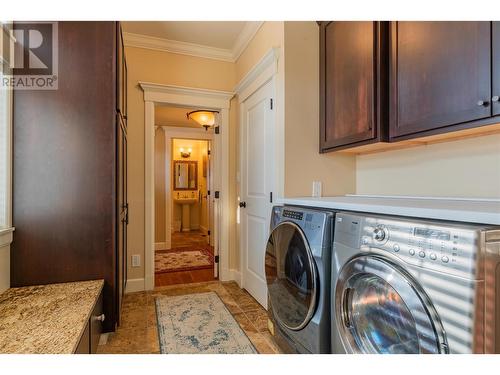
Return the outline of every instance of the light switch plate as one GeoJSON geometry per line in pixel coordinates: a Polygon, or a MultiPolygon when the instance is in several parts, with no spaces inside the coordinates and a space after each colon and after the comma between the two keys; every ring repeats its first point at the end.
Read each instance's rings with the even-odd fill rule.
{"type": "Polygon", "coordinates": [[[132,255],[132,267],[140,267],[140,255],[132,255]]]}
{"type": "Polygon", "coordinates": [[[312,197],[321,197],[322,195],[322,182],[320,181],[313,181],[312,186],[312,197]]]}

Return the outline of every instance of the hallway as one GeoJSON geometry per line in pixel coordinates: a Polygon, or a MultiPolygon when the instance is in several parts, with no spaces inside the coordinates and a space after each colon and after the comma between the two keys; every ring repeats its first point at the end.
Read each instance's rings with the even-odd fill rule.
{"type": "Polygon", "coordinates": [[[208,237],[200,231],[192,231],[188,232],[176,232],[172,233],[172,248],[168,250],[159,250],[155,251],[155,286],[157,287],[170,285],[196,283],[217,280],[214,278],[213,261],[213,247],[207,243],[208,237]]]}

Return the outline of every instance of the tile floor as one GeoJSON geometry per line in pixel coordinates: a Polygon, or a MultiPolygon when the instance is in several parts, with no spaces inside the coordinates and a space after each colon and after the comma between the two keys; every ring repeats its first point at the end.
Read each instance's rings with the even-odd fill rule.
{"type": "Polygon", "coordinates": [[[176,285],[157,288],[150,292],[138,292],[125,295],[122,310],[122,322],[116,332],[109,334],[107,344],[98,346],[98,353],[107,354],[154,354],[159,353],[159,346],[156,321],[156,315],[154,301],[155,297],[165,295],[179,295],[212,291],[216,292],[249,338],[259,353],[264,354],[282,353],[267,328],[267,313],[246,291],[242,289],[234,282],[225,282],[213,281],[183,285],[176,285]]]}
{"type": "MultiPolygon", "coordinates": [[[[177,272],[159,273],[155,274],[155,286],[158,287],[181,284],[212,281],[216,280],[213,275],[213,269],[200,269],[202,270],[181,271],[177,272]]],[[[192,231],[188,232],[176,232],[172,233],[172,248],[183,247],[196,247],[196,246],[205,248],[209,250],[213,253],[213,248],[207,244],[207,236],[200,231],[192,231]]]]}

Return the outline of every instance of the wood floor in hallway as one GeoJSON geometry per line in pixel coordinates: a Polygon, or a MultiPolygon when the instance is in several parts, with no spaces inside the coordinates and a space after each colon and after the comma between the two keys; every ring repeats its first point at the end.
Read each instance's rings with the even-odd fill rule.
{"type": "MultiPolygon", "coordinates": [[[[155,273],[155,286],[160,287],[173,285],[194,283],[201,282],[207,282],[216,280],[213,269],[200,269],[196,270],[192,270],[163,273],[155,273]]],[[[203,248],[210,251],[213,255],[213,247],[207,243],[208,237],[200,231],[191,231],[187,232],[174,232],[171,239],[172,249],[181,248],[203,248]]]]}

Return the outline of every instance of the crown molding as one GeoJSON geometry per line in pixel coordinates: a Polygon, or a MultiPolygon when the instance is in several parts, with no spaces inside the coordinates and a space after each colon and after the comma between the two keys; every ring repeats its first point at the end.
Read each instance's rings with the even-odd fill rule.
{"type": "Polygon", "coordinates": [[[253,21],[251,22],[247,22],[245,26],[241,32],[238,36],[236,40],[232,50],[233,62],[237,60],[241,55],[261,27],[265,21],[253,21]]]}
{"type": "Polygon", "coordinates": [[[238,36],[232,49],[226,49],[191,43],[149,36],[140,34],[125,32],[123,34],[124,42],[125,46],[132,47],[163,51],[173,53],[212,59],[230,62],[235,62],[248,45],[262,25],[264,21],[248,22],[238,36]]]}

